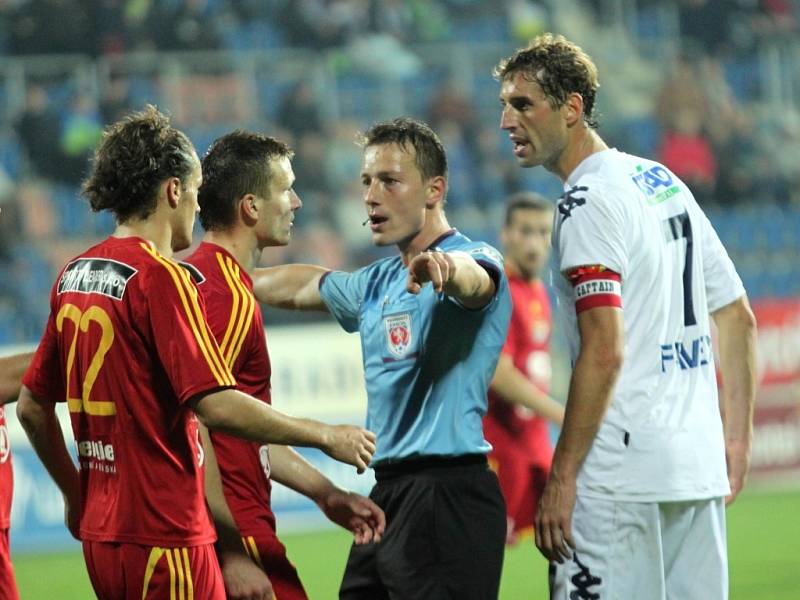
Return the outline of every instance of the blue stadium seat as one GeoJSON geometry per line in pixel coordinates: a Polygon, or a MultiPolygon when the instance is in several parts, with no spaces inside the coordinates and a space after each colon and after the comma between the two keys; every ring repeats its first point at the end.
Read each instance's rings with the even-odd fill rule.
{"type": "Polygon", "coordinates": [[[726,79],[737,99],[745,102],[755,100],[759,92],[758,87],[760,79],[760,65],[757,56],[753,55],[751,56],[733,56],[724,61],[723,65],[726,79]]]}
{"type": "Polygon", "coordinates": [[[57,225],[59,233],[66,237],[77,237],[85,234],[89,225],[89,208],[79,195],[79,189],[75,186],[55,182],[50,188],[52,203],[55,209],[57,217],[57,225]]]}
{"type": "Polygon", "coordinates": [[[22,153],[22,149],[16,138],[12,136],[0,135],[0,165],[7,175],[14,180],[18,180],[21,174],[23,162],[22,153]]]}

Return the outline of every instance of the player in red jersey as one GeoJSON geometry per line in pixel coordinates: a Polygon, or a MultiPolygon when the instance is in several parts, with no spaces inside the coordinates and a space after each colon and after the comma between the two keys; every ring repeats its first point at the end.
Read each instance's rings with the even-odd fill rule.
{"type": "MultiPolygon", "coordinates": [[[[302,204],[293,189],[294,177],[290,161],[294,153],[285,144],[267,136],[237,130],[215,141],[201,162],[205,180],[199,191],[200,221],[207,233],[198,249],[183,263],[192,273],[205,303],[210,327],[218,342],[224,359],[237,380],[237,388],[269,404],[271,368],[261,312],[253,295],[250,271],[256,268],[263,247],[285,245],[289,242],[294,214],[302,204]]],[[[210,432],[226,498],[240,532],[243,543],[253,559],[269,576],[275,595],[279,600],[306,600],[306,595],[296,571],[277,536],[275,518],[270,506],[271,478],[313,499],[331,520],[352,531],[357,543],[379,540],[385,524],[383,511],[371,500],[338,487],[292,449],[281,445],[263,445],[236,438],[220,432],[210,432]]]]}
{"type": "Polygon", "coordinates": [[[15,600],[19,598],[10,555],[9,542],[9,533],[13,486],[13,471],[10,441],[6,424],[4,405],[17,399],[19,392],[22,375],[32,359],[33,353],[27,353],[10,356],[0,357],[0,600],[15,600]]]}
{"type": "Polygon", "coordinates": [[[245,555],[226,504],[212,493],[222,485],[210,486],[209,502],[219,529],[220,563],[213,545],[217,537],[207,508],[204,487],[204,463],[213,451],[200,445],[198,423],[256,441],[314,446],[363,470],[374,452],[374,435],[353,426],[335,426],[284,416],[264,403],[234,389],[236,383],[207,324],[202,301],[187,271],[170,259],[173,252],[190,246],[202,170],[192,143],[152,106],[115,124],[105,132],[83,191],[94,210],[110,210],[118,220],[114,235],[70,261],[60,273],[51,293],[51,315],[20,392],[18,415],[38,455],[64,495],[68,528],[83,541],[85,560],[95,592],[102,599],[225,599],[222,570],[230,598],[272,598],[269,582],[245,555]],[[55,402],[67,401],[78,451],[79,471],[71,461],[55,412],[55,402]]]}
{"type": "Polygon", "coordinates": [[[489,392],[489,409],[484,419],[484,434],[493,447],[489,456],[490,462],[497,472],[507,507],[508,526],[507,543],[514,544],[521,532],[532,531],[536,507],[548,475],[553,452],[549,435],[547,419],[561,425],[565,409],[548,395],[551,375],[550,355],[551,315],[549,299],[540,274],[548,259],[554,207],[543,198],[533,193],[520,193],[509,199],[502,234],[506,268],[513,304],[513,308],[509,331],[489,392]]]}

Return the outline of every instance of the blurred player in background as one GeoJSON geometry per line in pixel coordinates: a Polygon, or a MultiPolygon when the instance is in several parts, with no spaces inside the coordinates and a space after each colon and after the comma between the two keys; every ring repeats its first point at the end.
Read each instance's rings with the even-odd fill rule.
{"type": "MultiPolygon", "coordinates": [[[[302,204],[293,188],[292,151],[282,142],[260,134],[236,131],[215,141],[202,160],[203,182],[199,190],[200,220],[206,233],[200,246],[184,263],[193,275],[205,302],[208,321],[227,364],[236,379],[238,389],[270,404],[270,383],[271,369],[261,312],[253,296],[250,273],[257,266],[263,247],[287,245],[290,239],[295,213],[302,204]]],[[[297,573],[276,533],[275,517],[270,506],[271,478],[312,499],[331,520],[354,533],[356,544],[379,540],[385,524],[383,511],[367,498],[339,488],[291,448],[283,445],[264,445],[217,432],[211,433],[225,496],[248,553],[269,577],[275,596],[281,600],[303,600],[307,598],[297,573]]]]}
{"type": "Polygon", "coordinates": [[[379,260],[353,273],[333,272],[311,265],[290,265],[260,270],[254,278],[256,298],[274,306],[330,311],[347,332],[360,331],[368,401],[367,423],[378,431],[379,443],[374,460],[377,483],[370,496],[386,513],[387,528],[380,544],[353,545],[340,590],[340,599],[484,599],[497,597],[502,566],[506,525],[504,503],[495,474],[488,467],[482,421],[487,405],[486,393],[507,332],[511,305],[500,253],[483,242],[473,242],[449,226],[443,209],[447,190],[447,160],[439,138],[427,125],[408,118],[375,125],[365,133],[361,176],[366,210],[374,244],[382,246],[396,245],[401,255],[379,260]]]}
{"type": "Polygon", "coordinates": [[[9,537],[10,519],[13,490],[13,469],[10,442],[5,415],[5,404],[16,401],[19,394],[22,376],[30,363],[34,353],[24,353],[15,355],[0,357],[0,597],[4,600],[15,600],[19,598],[10,555],[9,537]]]}
{"type": "Polygon", "coordinates": [[[755,321],[739,276],[711,225],[684,183],[660,164],[608,148],[596,132],[594,105],[599,85],[596,66],[580,48],[560,36],[544,34],[500,63],[494,72],[501,84],[502,128],[508,132],[518,164],[525,167],[543,166],[563,180],[565,193],[559,203],[553,238],[557,294],[574,364],[563,427],[536,519],[537,546],[551,561],[551,598],[561,600],[575,597],[704,600],[728,598],[725,505],[741,491],[749,466],[755,381],[755,321]],[[723,388],[721,419],[713,354],[709,313],[718,327],[718,347],[723,388]]]}
{"type": "Polygon", "coordinates": [[[552,328],[550,302],[541,274],[546,267],[549,254],[554,206],[538,194],[522,192],[508,200],[501,236],[513,309],[507,337],[489,392],[489,408],[484,420],[484,434],[493,448],[488,457],[497,474],[506,503],[508,525],[507,544],[515,544],[520,533],[533,531],[535,510],[548,475],[553,453],[547,419],[561,426],[565,409],[548,395],[551,381],[550,344],[552,328]]]}
{"type": "Polygon", "coordinates": [[[100,599],[184,598],[186,594],[213,600],[225,598],[225,585],[232,598],[269,598],[273,595],[266,575],[247,558],[217,481],[220,498],[209,497],[219,533],[220,563],[213,547],[217,537],[207,509],[204,487],[204,462],[213,449],[201,446],[197,422],[258,442],[293,443],[317,447],[364,470],[374,449],[374,435],[353,426],[333,426],[284,416],[264,403],[234,389],[236,382],[206,323],[202,301],[187,271],[171,260],[172,253],[190,246],[202,168],[191,142],[152,106],[109,127],[100,143],[84,192],[94,210],[110,210],[118,221],[114,234],[65,265],[51,291],[51,315],[32,363],[24,377],[17,412],[35,450],[65,497],[67,526],[81,540],[92,585],[100,599]],[[71,460],[55,412],[55,403],[67,401],[78,450],[79,471],[71,460]]]}

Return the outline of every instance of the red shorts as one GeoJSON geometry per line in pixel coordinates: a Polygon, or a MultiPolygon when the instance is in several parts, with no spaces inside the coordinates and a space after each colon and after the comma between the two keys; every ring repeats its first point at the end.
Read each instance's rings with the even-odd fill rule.
{"type": "Polygon", "coordinates": [[[272,585],[275,600],[308,600],[307,596],[295,568],[288,559],[285,548],[278,538],[271,532],[261,532],[254,535],[243,535],[242,540],[248,554],[266,573],[272,585]]]}
{"type": "Polygon", "coordinates": [[[528,460],[490,453],[489,462],[492,469],[496,472],[506,504],[508,517],[514,520],[513,532],[517,533],[526,532],[533,529],[537,506],[549,474],[549,469],[532,463],[528,460]]]}
{"type": "Polygon", "coordinates": [[[19,600],[19,596],[14,575],[10,554],[9,539],[9,528],[0,530],[0,600],[19,600]]]}
{"type": "Polygon", "coordinates": [[[83,547],[88,573],[98,600],[225,600],[226,596],[222,576],[213,545],[174,548],[152,547],[135,544],[107,542],[84,542],[83,547]]]}

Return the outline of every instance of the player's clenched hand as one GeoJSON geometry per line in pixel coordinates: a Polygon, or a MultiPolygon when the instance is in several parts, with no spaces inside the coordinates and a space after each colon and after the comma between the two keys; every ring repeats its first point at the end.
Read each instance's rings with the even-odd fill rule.
{"type": "Polygon", "coordinates": [[[226,591],[227,600],[273,600],[273,590],[267,575],[244,553],[228,553],[219,561],[226,591]]]}
{"type": "Polygon", "coordinates": [[[363,428],[350,425],[329,426],[324,437],[325,441],[322,450],[329,455],[337,460],[356,466],[358,473],[363,473],[367,468],[376,449],[375,444],[376,437],[374,433],[363,428]]]}
{"type": "Polygon", "coordinates": [[[562,482],[551,477],[548,481],[542,495],[535,520],[536,538],[536,544],[542,554],[551,561],[562,563],[571,556],[570,548],[574,549],[575,546],[571,530],[571,522],[576,496],[576,486],[574,481],[568,482],[562,482]]]}
{"type": "Polygon", "coordinates": [[[441,293],[446,285],[451,279],[455,272],[455,265],[452,257],[442,252],[427,251],[418,255],[411,260],[408,266],[407,291],[414,294],[418,294],[425,283],[430,282],[437,293],[441,293]]]}
{"type": "Polygon", "coordinates": [[[352,532],[355,544],[365,544],[371,541],[379,542],[385,528],[385,515],[382,509],[370,499],[355,493],[334,486],[325,496],[319,499],[318,503],[321,509],[331,521],[352,532]]]}
{"type": "Polygon", "coordinates": [[[726,444],[726,454],[727,470],[731,494],[725,498],[726,505],[731,504],[735,499],[744,486],[749,469],[750,461],[750,448],[749,444],[726,444]]]}

